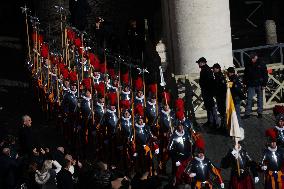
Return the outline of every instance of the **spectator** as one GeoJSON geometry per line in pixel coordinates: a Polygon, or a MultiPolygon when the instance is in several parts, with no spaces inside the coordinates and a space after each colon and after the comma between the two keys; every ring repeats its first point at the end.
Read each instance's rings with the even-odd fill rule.
{"type": "Polygon", "coordinates": [[[49,160],[45,160],[43,164],[42,170],[40,171],[37,170],[35,175],[35,179],[37,183],[41,186],[41,189],[57,189],[56,184],[56,173],[57,173],[61,170],[61,166],[57,161],[49,160]],[[56,168],[57,169],[52,169],[53,164],[56,168]]]}
{"type": "Polygon", "coordinates": [[[247,103],[244,117],[242,118],[246,119],[250,117],[250,114],[252,110],[252,103],[253,97],[256,92],[257,96],[257,104],[258,108],[257,110],[258,116],[256,117],[261,118],[262,118],[263,106],[263,90],[264,90],[268,80],[268,75],[267,68],[265,64],[259,60],[258,56],[255,52],[250,55],[251,61],[245,66],[244,77],[244,85],[247,89],[247,103]]]}
{"type": "Polygon", "coordinates": [[[62,168],[59,173],[58,173],[56,177],[57,181],[57,185],[58,189],[72,189],[74,188],[73,184],[72,175],[69,170],[69,169],[71,165],[70,161],[68,160],[64,160],[64,162],[62,166],[62,168]]]}
{"type": "Polygon", "coordinates": [[[10,149],[8,148],[3,148],[2,153],[0,156],[0,183],[1,189],[12,189],[15,187],[16,183],[16,171],[18,167],[16,160],[10,157],[10,149]]]}
{"type": "Polygon", "coordinates": [[[200,78],[199,82],[201,90],[201,94],[203,99],[205,108],[207,112],[207,117],[208,121],[207,121],[206,125],[210,126],[217,127],[220,125],[220,121],[217,115],[217,112],[215,106],[215,102],[213,98],[215,89],[213,72],[212,72],[211,68],[207,65],[207,61],[204,57],[200,57],[196,62],[201,69],[200,74],[200,78]]]}
{"type": "Polygon", "coordinates": [[[23,155],[30,155],[33,149],[34,141],[32,131],[31,129],[32,125],[32,120],[30,116],[26,115],[25,114],[22,118],[22,125],[19,132],[19,137],[20,151],[21,151],[23,155]]]}
{"type": "Polygon", "coordinates": [[[213,66],[213,70],[214,78],[216,89],[215,88],[216,93],[215,93],[217,105],[218,111],[220,114],[221,120],[221,124],[222,128],[225,128],[225,124],[226,108],[226,80],[222,72],[221,73],[221,68],[219,64],[217,63],[216,62],[213,66]]]}
{"type": "Polygon", "coordinates": [[[59,146],[61,147],[57,147],[56,151],[53,153],[53,159],[57,161],[58,163],[62,165],[64,162],[65,157],[64,156],[64,147],[59,146]]]}
{"type": "Polygon", "coordinates": [[[231,92],[235,107],[238,120],[239,124],[240,127],[244,127],[243,126],[241,118],[241,112],[240,108],[241,104],[241,101],[245,99],[245,96],[242,90],[243,88],[242,84],[239,79],[239,78],[235,73],[235,69],[233,67],[229,67],[227,70],[229,79],[231,83],[232,82],[233,83],[231,88],[231,92]]]}

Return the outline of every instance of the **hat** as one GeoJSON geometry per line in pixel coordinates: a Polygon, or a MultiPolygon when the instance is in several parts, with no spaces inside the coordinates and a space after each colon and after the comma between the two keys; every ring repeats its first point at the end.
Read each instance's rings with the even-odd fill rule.
{"type": "Polygon", "coordinates": [[[108,97],[109,103],[111,106],[115,106],[117,103],[117,93],[116,92],[112,92],[108,94],[108,97]]]}
{"type": "Polygon", "coordinates": [[[183,120],[185,116],[184,117],[184,112],[182,111],[177,111],[176,114],[176,118],[180,121],[182,121],[183,120]]]}
{"type": "Polygon", "coordinates": [[[235,71],[234,67],[229,67],[227,70],[228,73],[235,73],[235,71]]]}
{"type": "Polygon", "coordinates": [[[175,102],[175,106],[177,111],[184,111],[184,102],[182,98],[178,98],[175,102]]]}
{"type": "Polygon", "coordinates": [[[205,151],[205,142],[203,138],[199,137],[195,142],[196,152],[199,153],[204,153],[205,151]]]}
{"type": "Polygon", "coordinates": [[[141,77],[138,77],[134,82],[135,89],[138,91],[141,90],[143,90],[143,81],[141,77]]]}
{"type": "Polygon", "coordinates": [[[277,135],[276,131],[272,128],[270,128],[266,130],[265,133],[266,137],[268,137],[268,140],[271,142],[276,142],[277,135]]]}
{"type": "Polygon", "coordinates": [[[141,118],[142,117],[143,119],[144,115],[144,109],[142,105],[141,104],[137,104],[134,111],[135,111],[135,115],[136,114],[141,118]]]}
{"type": "Polygon", "coordinates": [[[207,60],[203,57],[199,58],[196,62],[197,63],[201,63],[202,62],[207,63],[207,60]]]}
{"type": "Polygon", "coordinates": [[[219,63],[215,63],[212,68],[215,69],[213,68],[221,69],[221,65],[220,67],[219,63]]]}
{"type": "Polygon", "coordinates": [[[121,100],[120,103],[121,108],[124,109],[130,109],[131,104],[129,100],[121,100]]]}

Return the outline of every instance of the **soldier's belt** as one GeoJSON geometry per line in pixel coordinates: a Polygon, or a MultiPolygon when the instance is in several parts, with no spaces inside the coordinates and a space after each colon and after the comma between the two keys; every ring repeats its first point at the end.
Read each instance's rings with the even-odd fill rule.
{"type": "Polygon", "coordinates": [[[197,181],[195,185],[196,189],[200,189],[206,186],[207,185],[208,185],[210,189],[212,189],[212,184],[208,181],[200,182],[202,181],[197,181]]]}

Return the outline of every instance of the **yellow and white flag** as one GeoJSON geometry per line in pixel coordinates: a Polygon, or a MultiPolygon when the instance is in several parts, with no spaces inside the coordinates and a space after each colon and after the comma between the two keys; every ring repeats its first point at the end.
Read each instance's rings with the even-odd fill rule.
{"type": "Polygon", "coordinates": [[[232,96],[230,88],[231,88],[233,83],[232,82],[228,82],[227,84],[227,88],[226,105],[226,119],[227,127],[230,132],[230,136],[237,138],[241,138],[241,133],[240,129],[236,112],[233,99],[232,96]]]}

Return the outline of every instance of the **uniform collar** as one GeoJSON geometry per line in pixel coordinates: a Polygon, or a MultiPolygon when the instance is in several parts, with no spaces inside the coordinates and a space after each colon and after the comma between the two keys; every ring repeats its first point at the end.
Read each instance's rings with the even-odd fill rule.
{"type": "Polygon", "coordinates": [[[168,111],[164,111],[163,109],[160,111],[164,114],[165,114],[169,115],[171,111],[170,108],[168,111]]]}
{"type": "Polygon", "coordinates": [[[91,97],[82,96],[82,98],[88,101],[92,100],[91,99],[91,97]]]}
{"type": "Polygon", "coordinates": [[[143,100],[144,99],[144,95],[140,96],[142,97],[135,96],[135,99],[139,100],[143,100]]]}
{"type": "Polygon", "coordinates": [[[127,95],[131,94],[130,93],[130,91],[124,92],[126,91],[122,90],[121,93],[127,95]]]}
{"type": "Polygon", "coordinates": [[[205,157],[204,155],[203,158],[195,157],[196,160],[201,162],[202,161],[206,158],[205,157]]]}
{"type": "Polygon", "coordinates": [[[182,133],[179,133],[176,129],[175,133],[180,137],[184,136],[185,132],[183,129],[182,133]]]}
{"type": "Polygon", "coordinates": [[[126,119],[123,115],[122,118],[123,120],[128,121],[131,119],[131,115],[127,118],[126,119]]]}
{"type": "Polygon", "coordinates": [[[273,152],[277,151],[277,145],[276,148],[272,149],[274,148],[268,147],[269,152],[270,151],[273,152]]]}
{"type": "Polygon", "coordinates": [[[139,128],[143,128],[145,125],[145,123],[144,123],[141,125],[137,124],[136,122],[135,125],[135,126],[139,128]]]}
{"type": "Polygon", "coordinates": [[[277,126],[274,127],[279,131],[284,131],[284,127],[282,128],[281,128],[277,126]]]}

